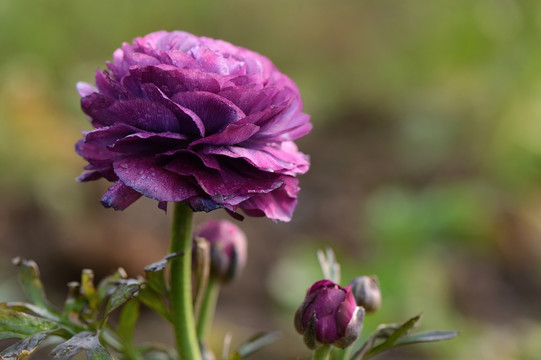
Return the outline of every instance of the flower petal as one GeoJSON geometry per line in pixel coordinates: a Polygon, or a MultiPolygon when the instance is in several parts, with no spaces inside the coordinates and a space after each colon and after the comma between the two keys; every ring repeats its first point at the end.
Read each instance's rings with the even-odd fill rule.
{"type": "Polygon", "coordinates": [[[298,183],[298,179],[284,175],[284,184],[280,187],[268,193],[258,194],[243,202],[239,206],[248,216],[266,216],[274,221],[278,220],[288,222],[291,220],[292,214],[297,204],[297,194],[299,190],[298,183]]]}
{"type": "Polygon", "coordinates": [[[139,132],[137,133],[128,135],[118,140],[113,144],[107,147],[112,151],[119,153],[135,154],[139,153],[154,154],[161,153],[172,148],[185,148],[187,143],[186,140],[186,136],[177,133],[165,132],[161,133],[139,132]]]}
{"type": "Polygon", "coordinates": [[[200,139],[195,141],[190,144],[190,148],[200,144],[223,145],[229,145],[238,144],[244,141],[249,139],[252,135],[256,134],[259,129],[259,126],[252,124],[240,124],[232,123],[227,126],[223,131],[200,139]]]}
{"type": "Polygon", "coordinates": [[[166,170],[161,166],[152,158],[127,158],[113,162],[115,172],[121,181],[128,186],[148,197],[160,201],[171,201],[176,202],[185,200],[198,194],[197,187],[192,184],[187,178],[166,170]]]}
{"type": "Polygon", "coordinates": [[[180,105],[191,110],[200,117],[205,127],[206,134],[211,134],[216,133],[225,128],[228,124],[233,123],[245,117],[245,114],[234,104],[230,101],[213,93],[201,91],[196,91],[192,92],[183,92],[173,95],[171,99],[180,105]]]}
{"type": "Polygon", "coordinates": [[[117,210],[123,210],[141,197],[142,195],[136,191],[122,183],[121,181],[117,181],[113,186],[111,186],[101,199],[101,203],[107,208],[111,207],[117,210]]]}
{"type": "Polygon", "coordinates": [[[156,66],[136,67],[130,68],[130,75],[138,82],[143,84],[150,83],[156,86],[165,94],[169,97],[179,92],[194,91],[203,91],[217,93],[221,89],[219,78],[212,74],[206,73],[196,69],[185,69],[170,65],[161,64],[156,66]]]}
{"type": "Polygon", "coordinates": [[[146,131],[163,132],[167,131],[178,132],[180,128],[179,122],[174,114],[164,106],[156,102],[145,99],[137,98],[126,100],[118,100],[96,93],[94,93],[81,99],[83,111],[91,117],[95,121],[103,126],[107,126],[118,123],[122,123],[130,125],[146,131]]]}

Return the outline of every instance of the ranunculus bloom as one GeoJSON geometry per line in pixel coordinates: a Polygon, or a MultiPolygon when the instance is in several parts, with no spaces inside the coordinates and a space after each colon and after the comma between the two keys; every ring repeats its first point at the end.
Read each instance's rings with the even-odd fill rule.
{"type": "Polygon", "coordinates": [[[305,299],[295,314],[295,326],[297,331],[303,335],[305,344],[311,349],[315,349],[318,345],[325,344],[331,344],[343,348],[347,347],[353,343],[359,336],[362,328],[364,317],[364,309],[357,306],[355,299],[349,286],[344,288],[328,280],[321,280],[312,285],[308,291],[305,299]]]}
{"type": "Polygon", "coordinates": [[[95,129],[85,133],[75,150],[89,162],[78,181],[94,180],[103,177],[114,183],[101,200],[104,205],[121,211],[143,195],[158,201],[162,209],[169,202],[185,201],[194,211],[210,211],[221,207],[235,213],[240,208],[249,216],[266,216],[274,220],[289,221],[297,202],[298,182],[295,176],[306,172],[310,166],[307,156],[299,152],[294,141],[312,130],[308,115],[302,113],[302,103],[297,86],[265,57],[254,52],[225,42],[181,32],[159,31],[134,40],[132,45],[125,43],[114,52],[112,63],[107,63],[108,71],[97,70],[95,79],[96,87],[85,83],[78,84],[82,107],[95,129]]]}
{"type": "Polygon", "coordinates": [[[209,243],[210,249],[210,277],[222,283],[228,283],[235,279],[246,265],[247,257],[247,240],[243,231],[237,226],[231,222],[226,220],[209,220],[201,225],[193,234],[194,238],[203,238],[209,243]]]}

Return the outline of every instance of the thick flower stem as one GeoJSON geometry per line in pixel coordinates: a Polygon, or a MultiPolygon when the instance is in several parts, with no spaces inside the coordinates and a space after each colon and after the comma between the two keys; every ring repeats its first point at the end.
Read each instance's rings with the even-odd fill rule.
{"type": "Polygon", "coordinates": [[[326,345],[323,345],[316,350],[314,351],[312,360],[328,360],[330,353],[332,349],[332,345],[324,344],[326,345]]]}
{"type": "Polygon", "coordinates": [[[202,360],[197,339],[192,301],[191,278],[191,258],[192,236],[192,225],[193,211],[183,202],[177,202],[174,207],[171,238],[171,253],[177,253],[180,255],[173,257],[170,261],[171,311],[175,338],[180,360],[202,360]]]}
{"type": "Polygon", "coordinates": [[[350,359],[351,349],[352,351],[352,346],[351,346],[344,349],[335,348],[332,353],[332,356],[333,360],[345,360],[350,359]]]}
{"type": "Polygon", "coordinates": [[[197,320],[197,334],[199,339],[203,340],[207,336],[208,330],[211,324],[213,319],[220,287],[220,284],[216,280],[210,279],[206,288],[201,306],[201,310],[199,316],[197,320]]]}

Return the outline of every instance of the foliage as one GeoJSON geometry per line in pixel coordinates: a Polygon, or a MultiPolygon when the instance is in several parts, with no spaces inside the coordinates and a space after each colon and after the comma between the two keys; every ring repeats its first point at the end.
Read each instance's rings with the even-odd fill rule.
{"type": "MultiPolygon", "coordinates": [[[[30,302],[18,302],[0,303],[0,339],[18,339],[19,341],[0,352],[0,360],[21,360],[29,357],[44,343],[56,345],[51,352],[54,360],[69,360],[84,351],[88,360],[111,360],[116,357],[133,360],[154,359],[178,359],[175,351],[162,344],[147,343],[139,345],[134,344],[133,337],[141,305],[147,306],[163,317],[166,321],[170,321],[169,296],[169,287],[164,273],[169,260],[180,254],[170,254],[160,261],[145,267],[146,278],[128,278],[126,272],[121,268],[95,285],[93,273],[90,269],[83,269],[80,282],[72,282],[68,284],[69,291],[63,309],[57,309],[47,298],[40,278],[37,264],[32,260],[14,259],[13,263],[18,267],[19,279],[24,291],[30,302]],[[118,311],[118,321],[110,321],[111,315],[118,311]]],[[[230,354],[225,352],[223,360],[238,360],[243,359],[276,340],[278,333],[261,333],[249,339],[230,354]]]]}

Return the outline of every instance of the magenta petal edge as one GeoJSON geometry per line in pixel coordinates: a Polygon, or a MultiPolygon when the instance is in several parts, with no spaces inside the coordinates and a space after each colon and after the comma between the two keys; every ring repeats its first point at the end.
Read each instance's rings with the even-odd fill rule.
{"type": "Polygon", "coordinates": [[[296,84],[276,68],[269,59],[255,52],[225,42],[178,31],[158,31],[124,44],[114,52],[112,62],[107,62],[107,70],[96,71],[95,84],[78,83],[77,88],[81,97],[81,107],[95,129],[83,132],[83,139],[76,144],[76,152],[89,162],[78,181],[88,181],[104,178],[114,183],[102,199],[104,206],[123,210],[142,196],[157,200],[163,209],[167,202],[185,201],[194,211],[209,211],[222,208],[232,213],[242,210],[247,216],[264,216],[276,221],[289,221],[296,206],[299,187],[296,177],[309,169],[309,157],[299,151],[294,141],[312,130],[308,115],[302,112],[302,101],[296,84]]]}

